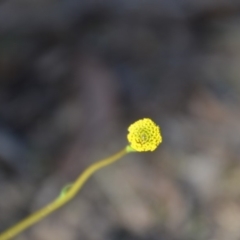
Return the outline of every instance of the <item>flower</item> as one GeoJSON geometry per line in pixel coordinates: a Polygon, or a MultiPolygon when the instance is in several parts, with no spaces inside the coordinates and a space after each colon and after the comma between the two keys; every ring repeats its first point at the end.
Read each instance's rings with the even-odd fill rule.
{"type": "Polygon", "coordinates": [[[156,125],[152,120],[148,118],[144,118],[144,119],[139,120],[129,126],[128,130],[129,132],[127,136],[128,140],[130,144],[130,149],[141,152],[146,151],[154,151],[162,141],[162,139],[159,126],[156,125]]]}

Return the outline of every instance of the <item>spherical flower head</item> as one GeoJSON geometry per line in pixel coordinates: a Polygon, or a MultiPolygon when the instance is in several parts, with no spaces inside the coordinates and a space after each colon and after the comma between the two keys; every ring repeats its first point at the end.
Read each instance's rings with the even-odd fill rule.
{"type": "Polygon", "coordinates": [[[127,136],[128,140],[130,144],[130,148],[131,148],[136,151],[142,152],[147,151],[154,151],[162,141],[162,139],[159,126],[156,125],[152,120],[148,118],[144,118],[144,119],[139,120],[132,124],[128,129],[129,132],[127,136]]]}

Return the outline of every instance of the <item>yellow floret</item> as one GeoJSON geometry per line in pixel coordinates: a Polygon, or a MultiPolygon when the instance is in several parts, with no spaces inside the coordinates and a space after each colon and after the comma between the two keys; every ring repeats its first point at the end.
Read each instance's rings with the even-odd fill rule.
{"type": "Polygon", "coordinates": [[[162,139],[159,126],[156,125],[152,120],[148,118],[144,118],[144,119],[139,120],[132,124],[128,129],[129,132],[127,136],[129,142],[132,149],[140,152],[147,151],[154,151],[162,141],[162,139]]]}

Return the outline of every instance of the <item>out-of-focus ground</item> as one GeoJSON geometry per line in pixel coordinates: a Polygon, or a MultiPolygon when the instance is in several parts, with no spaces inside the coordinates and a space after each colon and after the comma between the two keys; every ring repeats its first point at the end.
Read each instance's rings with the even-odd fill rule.
{"type": "Polygon", "coordinates": [[[0,215],[0,232],[57,197],[62,187],[73,180],[89,165],[122,149],[127,143],[126,137],[128,125],[139,118],[150,117],[162,127],[163,143],[154,153],[132,153],[120,161],[102,170],[92,177],[73,201],[44,220],[18,236],[17,240],[207,240],[240,240],[240,24],[240,2],[225,0],[163,0],[159,1],[149,0],[142,1],[128,0],[79,1],[75,0],[50,1],[40,0],[1,0],[0,5],[0,215]]]}

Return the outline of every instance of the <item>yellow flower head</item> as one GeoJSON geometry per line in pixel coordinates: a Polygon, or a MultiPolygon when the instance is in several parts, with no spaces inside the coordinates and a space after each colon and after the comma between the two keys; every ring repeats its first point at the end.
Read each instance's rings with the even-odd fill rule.
{"type": "Polygon", "coordinates": [[[160,133],[160,129],[152,120],[148,118],[144,118],[144,119],[139,120],[132,124],[128,129],[129,132],[127,136],[129,142],[132,149],[140,152],[147,151],[154,151],[162,141],[162,138],[160,133]]]}

